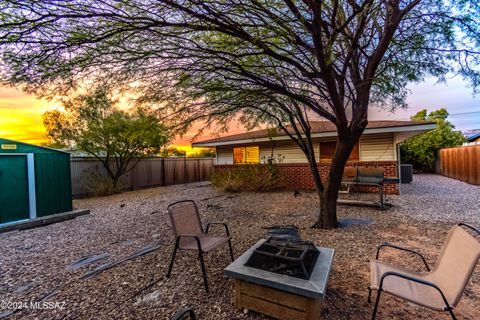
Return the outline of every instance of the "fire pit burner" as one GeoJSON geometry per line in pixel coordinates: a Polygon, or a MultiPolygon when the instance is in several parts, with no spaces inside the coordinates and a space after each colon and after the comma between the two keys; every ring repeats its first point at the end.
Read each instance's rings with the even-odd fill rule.
{"type": "Polygon", "coordinates": [[[261,245],[255,249],[245,265],[246,266],[302,279],[309,280],[319,255],[319,251],[312,242],[300,240],[274,237],[270,237],[261,245]]]}

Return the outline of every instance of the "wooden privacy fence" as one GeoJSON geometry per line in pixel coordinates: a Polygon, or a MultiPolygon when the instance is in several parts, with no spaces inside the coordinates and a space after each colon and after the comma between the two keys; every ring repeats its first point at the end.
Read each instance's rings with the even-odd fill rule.
{"type": "Polygon", "coordinates": [[[467,182],[471,184],[480,185],[480,144],[475,146],[468,146],[444,149],[439,150],[438,154],[439,156],[440,174],[449,177],[467,182]]]}
{"type": "MultiPolygon", "coordinates": [[[[142,159],[133,170],[121,177],[120,182],[124,189],[129,190],[158,186],[164,186],[194,182],[204,181],[209,179],[213,171],[214,158],[164,158],[154,157],[142,159]]],[[[72,195],[75,197],[87,196],[89,192],[88,184],[92,182],[92,176],[96,176],[107,177],[106,171],[100,161],[94,158],[82,157],[71,158],[72,195]]]]}

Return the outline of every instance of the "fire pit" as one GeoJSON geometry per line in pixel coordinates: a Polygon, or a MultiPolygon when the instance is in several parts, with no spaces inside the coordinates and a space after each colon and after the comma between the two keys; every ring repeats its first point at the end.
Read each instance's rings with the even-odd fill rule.
{"type": "Polygon", "coordinates": [[[319,319],[323,299],[327,288],[328,276],[330,271],[334,253],[334,249],[316,247],[310,242],[297,239],[281,239],[272,237],[267,240],[263,239],[259,241],[231,264],[224,270],[225,274],[235,279],[235,299],[237,308],[256,311],[280,319],[319,319]]]}
{"type": "Polygon", "coordinates": [[[319,255],[319,250],[309,241],[295,240],[282,238],[272,237],[256,248],[244,266],[251,267],[276,273],[307,280],[309,279],[319,255]]]}

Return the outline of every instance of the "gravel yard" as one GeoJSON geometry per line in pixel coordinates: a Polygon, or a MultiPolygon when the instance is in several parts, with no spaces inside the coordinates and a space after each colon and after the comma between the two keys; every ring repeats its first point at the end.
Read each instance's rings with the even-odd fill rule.
{"type": "MultiPolygon", "coordinates": [[[[234,309],[233,282],[223,275],[223,269],[230,262],[226,246],[206,255],[205,261],[211,293],[205,294],[199,265],[194,254],[183,251],[178,253],[171,279],[165,277],[173,244],[173,237],[167,223],[166,206],[181,199],[192,199],[198,202],[203,221],[223,221],[229,224],[236,257],[264,235],[266,227],[277,225],[297,225],[303,238],[314,241],[318,246],[335,248],[336,252],[322,319],[369,319],[373,305],[366,302],[369,282],[368,260],[374,257],[376,244],[386,241],[421,248],[430,264],[434,264],[449,229],[454,222],[464,221],[480,225],[480,187],[435,175],[415,175],[413,183],[402,187],[402,196],[388,196],[394,207],[384,211],[373,208],[339,206],[339,218],[367,218],[375,220],[374,224],[327,231],[311,229],[316,210],[315,193],[302,192],[297,198],[290,192],[228,194],[213,189],[205,183],[142,190],[106,197],[75,200],[75,207],[91,209],[91,214],[72,220],[34,229],[0,235],[2,252],[0,263],[0,301],[23,302],[37,301],[64,302],[60,308],[48,310],[23,309],[9,315],[5,310],[0,310],[0,318],[20,319],[168,319],[177,310],[186,305],[192,306],[201,320],[226,319],[268,319],[261,315],[253,313],[245,314],[234,309]],[[85,274],[101,265],[121,259],[143,247],[160,242],[160,249],[123,263],[88,279],[81,279],[85,274]],[[106,253],[104,258],[86,266],[74,269],[71,264],[84,257],[106,253]]],[[[380,306],[378,319],[449,319],[448,314],[433,312],[385,295],[380,306]]],[[[456,310],[459,319],[480,319],[480,267],[477,266],[474,276],[456,310]]],[[[385,258],[393,262],[420,269],[422,265],[408,257],[385,250],[385,258]]],[[[374,196],[361,194],[361,198],[374,196]]]]}

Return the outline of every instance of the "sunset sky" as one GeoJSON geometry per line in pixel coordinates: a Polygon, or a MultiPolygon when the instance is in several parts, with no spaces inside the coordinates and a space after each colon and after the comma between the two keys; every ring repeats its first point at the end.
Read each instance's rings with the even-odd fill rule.
{"type": "MultiPolygon", "coordinates": [[[[480,129],[480,98],[472,96],[472,90],[466,87],[466,83],[460,79],[454,78],[445,83],[435,84],[434,80],[411,87],[411,93],[408,98],[409,108],[391,113],[384,110],[371,109],[369,115],[370,119],[389,119],[408,120],[410,115],[425,107],[430,111],[444,106],[451,114],[449,118],[456,126],[460,130],[480,129]]],[[[0,88],[0,137],[20,141],[37,144],[44,142],[44,132],[41,115],[46,111],[58,107],[56,103],[38,99],[13,88],[0,88]]],[[[196,124],[184,137],[177,137],[173,144],[182,149],[189,149],[192,138],[199,128],[200,124],[196,124]]],[[[242,126],[233,123],[229,134],[243,132],[242,126]]],[[[212,137],[211,130],[206,132],[198,140],[212,137]]]]}

